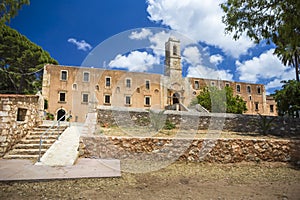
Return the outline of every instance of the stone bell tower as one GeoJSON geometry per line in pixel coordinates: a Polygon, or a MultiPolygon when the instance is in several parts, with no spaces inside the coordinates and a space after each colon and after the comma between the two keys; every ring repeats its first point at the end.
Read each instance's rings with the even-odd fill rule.
{"type": "Polygon", "coordinates": [[[185,80],[182,76],[181,56],[180,53],[180,41],[174,37],[170,37],[166,43],[165,44],[165,72],[164,81],[163,85],[165,86],[165,107],[166,109],[177,110],[182,110],[185,102],[186,88],[185,80]]]}
{"type": "Polygon", "coordinates": [[[165,76],[168,76],[177,79],[177,78],[180,79],[182,78],[182,68],[181,64],[180,45],[180,41],[172,37],[171,36],[165,44],[165,76]]]}

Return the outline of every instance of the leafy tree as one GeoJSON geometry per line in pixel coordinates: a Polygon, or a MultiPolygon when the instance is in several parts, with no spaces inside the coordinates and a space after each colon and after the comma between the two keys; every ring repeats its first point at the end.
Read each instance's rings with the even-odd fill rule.
{"type": "Polygon", "coordinates": [[[282,116],[285,115],[294,116],[299,118],[300,106],[300,82],[293,80],[289,80],[283,85],[281,90],[277,90],[275,93],[275,99],[277,103],[278,114],[282,116]]]}
{"type": "Polygon", "coordinates": [[[206,87],[197,97],[197,102],[202,106],[211,112],[224,113],[224,112],[231,113],[241,114],[245,111],[247,110],[246,105],[246,104],[240,96],[239,96],[234,97],[232,88],[228,87],[223,88],[225,89],[219,89],[215,87],[206,87]]]}
{"type": "Polygon", "coordinates": [[[11,28],[3,23],[0,23],[0,75],[2,80],[0,83],[0,93],[22,93],[29,94],[34,93],[41,88],[41,85],[43,69],[44,64],[49,63],[58,64],[57,61],[50,57],[49,53],[45,51],[39,46],[33,43],[24,36],[19,33],[15,30],[11,28]]]}
{"type": "Polygon", "coordinates": [[[0,23],[2,23],[9,22],[11,18],[15,17],[16,16],[19,9],[24,5],[29,5],[30,1],[28,0],[2,0],[0,4],[0,14],[1,18],[0,19],[0,23]]]}
{"type": "Polygon", "coordinates": [[[221,4],[221,7],[225,13],[223,17],[223,22],[227,25],[225,29],[226,33],[234,32],[233,38],[238,39],[241,35],[246,34],[251,39],[258,43],[263,40],[267,40],[268,44],[272,41],[277,47],[274,53],[282,60],[283,64],[295,67],[296,76],[296,80],[299,81],[299,64],[300,56],[299,52],[300,40],[300,0],[286,0],[282,1],[278,0],[227,0],[227,2],[221,4]]]}

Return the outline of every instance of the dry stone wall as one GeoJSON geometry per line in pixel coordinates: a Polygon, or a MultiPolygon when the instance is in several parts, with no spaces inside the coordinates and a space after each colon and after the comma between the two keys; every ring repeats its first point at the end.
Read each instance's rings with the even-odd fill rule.
{"type": "MultiPolygon", "coordinates": [[[[270,128],[269,133],[280,136],[287,139],[242,139],[230,138],[224,139],[220,138],[200,139],[193,138],[189,139],[182,135],[176,138],[146,137],[127,137],[105,136],[89,134],[81,136],[80,149],[80,153],[81,157],[112,159],[140,159],[154,161],[178,160],[196,162],[204,161],[222,163],[232,163],[246,161],[253,161],[258,162],[262,161],[279,162],[300,162],[300,140],[298,139],[300,127],[300,119],[276,117],[266,117],[267,121],[272,120],[272,125],[270,128]]],[[[262,131],[260,125],[262,118],[258,116],[247,115],[200,113],[165,111],[163,120],[168,121],[176,125],[178,129],[189,130],[210,130],[229,131],[247,133],[257,133],[262,131]]],[[[108,108],[100,107],[97,112],[97,123],[101,126],[105,127],[125,125],[130,126],[149,126],[152,119],[148,112],[140,109],[108,108]]]]}
{"type": "Polygon", "coordinates": [[[35,95],[9,95],[1,94],[0,97],[0,158],[25,136],[27,135],[30,130],[34,127],[38,125],[42,122],[42,118],[43,100],[41,96],[35,95]]]}
{"type": "MultiPolygon", "coordinates": [[[[186,130],[192,129],[199,130],[218,130],[248,133],[246,132],[261,133],[262,131],[262,124],[264,119],[257,115],[242,115],[236,114],[214,113],[183,112],[173,111],[164,111],[165,118],[163,118],[164,121],[168,121],[176,125],[178,128],[186,130]]],[[[149,125],[151,120],[149,116],[149,112],[141,109],[108,108],[101,107],[103,108],[98,109],[97,116],[99,125],[104,127],[125,125],[129,126],[145,126],[149,125]]],[[[282,136],[289,135],[287,136],[300,135],[300,118],[287,118],[281,117],[265,116],[267,122],[272,120],[268,133],[275,135],[282,136]]]]}
{"type": "Polygon", "coordinates": [[[198,162],[203,161],[217,163],[233,163],[245,161],[253,161],[258,162],[262,161],[277,162],[300,162],[300,140],[286,140],[264,139],[190,139],[178,138],[174,139],[168,138],[140,138],[118,137],[113,137],[89,135],[81,135],[80,153],[82,157],[109,159],[130,159],[159,161],[174,160],[193,162],[198,162]]]}

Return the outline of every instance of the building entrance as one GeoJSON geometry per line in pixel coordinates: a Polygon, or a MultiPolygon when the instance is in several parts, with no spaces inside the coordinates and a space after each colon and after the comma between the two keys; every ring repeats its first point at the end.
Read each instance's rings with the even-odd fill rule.
{"type": "Polygon", "coordinates": [[[66,114],[65,110],[61,109],[59,111],[58,109],[57,116],[57,120],[61,119],[61,121],[65,121],[65,114],[66,114]]]}

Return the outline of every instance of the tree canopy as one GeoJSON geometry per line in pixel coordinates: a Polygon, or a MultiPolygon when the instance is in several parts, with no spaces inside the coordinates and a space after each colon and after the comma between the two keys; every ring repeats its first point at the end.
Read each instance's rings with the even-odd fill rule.
{"type": "Polygon", "coordinates": [[[242,0],[244,1],[236,0],[228,0],[220,5],[225,13],[223,20],[226,26],[225,31],[227,33],[234,33],[233,38],[238,39],[241,35],[246,34],[251,39],[258,43],[263,40],[267,40],[269,43],[272,42],[277,46],[274,53],[280,58],[283,64],[295,67],[296,75],[296,80],[299,81],[300,42],[300,0],[242,0]]]}
{"type": "Polygon", "coordinates": [[[58,62],[51,57],[48,52],[44,51],[41,47],[33,43],[27,38],[8,26],[3,23],[0,23],[0,74],[1,78],[0,87],[0,93],[14,93],[31,94],[41,89],[42,76],[43,72],[43,66],[47,63],[58,64],[58,62]]]}
{"type": "Polygon", "coordinates": [[[0,23],[9,22],[11,18],[15,17],[16,16],[19,9],[24,5],[29,5],[29,0],[2,0],[0,4],[0,14],[1,18],[0,19],[0,23]]]}
{"type": "Polygon", "coordinates": [[[239,96],[234,97],[232,88],[228,87],[223,88],[225,89],[219,89],[215,87],[208,87],[203,89],[197,97],[196,102],[211,112],[220,113],[226,113],[224,112],[230,113],[241,114],[245,111],[247,110],[246,105],[246,104],[240,96],[239,96]]]}
{"type": "Polygon", "coordinates": [[[277,90],[275,93],[275,99],[277,103],[278,114],[282,116],[287,115],[300,118],[299,117],[300,107],[300,82],[293,80],[289,80],[283,85],[281,90],[277,90]]]}

